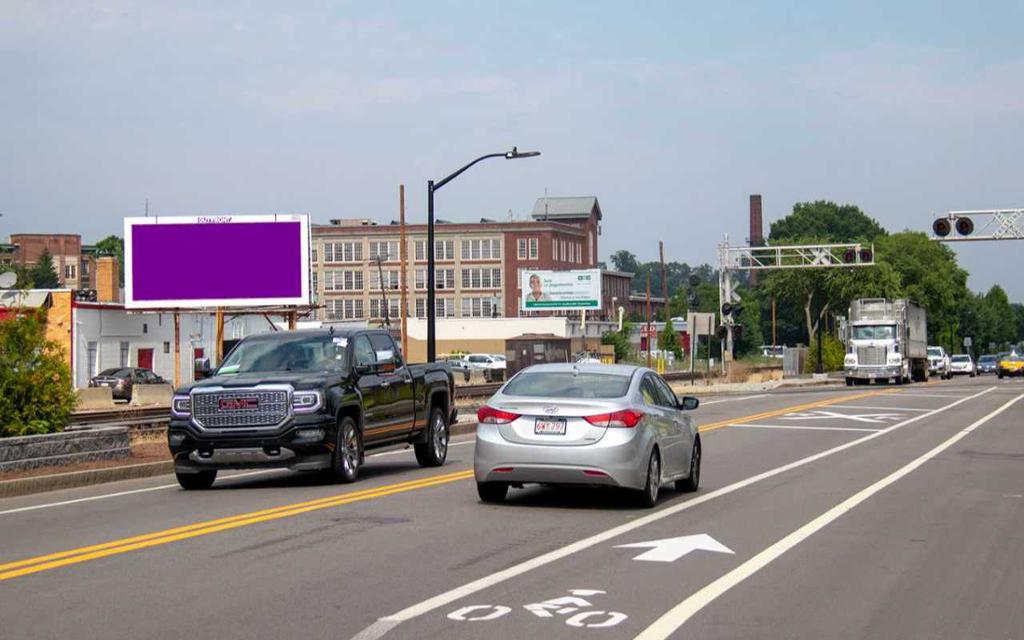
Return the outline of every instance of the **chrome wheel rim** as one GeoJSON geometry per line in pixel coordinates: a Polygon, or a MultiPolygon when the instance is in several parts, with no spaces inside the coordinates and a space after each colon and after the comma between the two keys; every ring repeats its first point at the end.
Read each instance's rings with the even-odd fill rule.
{"type": "Polygon", "coordinates": [[[448,443],[448,435],[447,428],[441,416],[436,413],[432,430],[433,445],[438,461],[445,460],[448,443]]]}
{"type": "Polygon", "coordinates": [[[652,455],[649,467],[648,487],[649,495],[652,501],[656,500],[659,488],[660,480],[660,463],[657,455],[652,455]]]}
{"type": "Polygon", "coordinates": [[[348,424],[345,428],[343,432],[342,442],[341,461],[344,471],[348,474],[353,473],[358,467],[359,462],[358,443],[358,439],[354,425],[348,424]]]}

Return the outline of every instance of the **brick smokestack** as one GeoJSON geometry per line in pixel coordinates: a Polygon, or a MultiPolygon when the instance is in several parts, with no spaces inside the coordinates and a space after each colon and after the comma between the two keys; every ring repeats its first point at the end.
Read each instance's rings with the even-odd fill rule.
{"type": "MultiPolygon", "coordinates": [[[[749,198],[749,246],[755,247],[764,246],[762,208],[761,194],[752,194],[749,198]]],[[[750,284],[756,286],[758,280],[756,271],[751,271],[750,276],[750,284]]]]}
{"type": "Polygon", "coordinates": [[[96,279],[97,301],[102,302],[120,302],[119,264],[117,258],[112,256],[104,256],[97,259],[96,268],[96,279]]]}

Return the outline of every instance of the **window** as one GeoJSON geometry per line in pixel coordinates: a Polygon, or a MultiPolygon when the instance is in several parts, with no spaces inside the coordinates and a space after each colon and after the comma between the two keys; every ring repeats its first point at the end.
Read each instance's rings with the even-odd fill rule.
{"type": "Polygon", "coordinates": [[[539,253],[539,240],[536,238],[529,238],[529,259],[534,260],[538,259],[539,253]]]}
{"type": "Polygon", "coordinates": [[[66,264],[64,267],[64,279],[75,279],[77,271],[76,265],[72,264],[66,264]]]}
{"type": "Polygon", "coordinates": [[[371,241],[369,244],[369,260],[376,260],[379,255],[385,261],[399,261],[399,245],[398,241],[371,241]]]}
{"type": "Polygon", "coordinates": [[[398,289],[400,285],[399,270],[386,270],[380,271],[371,267],[370,274],[370,290],[380,291],[381,287],[381,276],[383,276],[383,282],[386,289],[390,290],[394,290],[398,289]]]}
{"type": "Polygon", "coordinates": [[[455,256],[454,251],[454,240],[440,240],[435,242],[435,260],[454,260],[455,256]]]}
{"type": "MultiPolygon", "coordinates": [[[[525,259],[534,260],[538,259],[539,247],[539,238],[522,238],[518,240],[518,255],[519,259],[525,259]]],[[[553,251],[555,246],[553,240],[553,251]]]]}
{"type": "Polygon", "coordinates": [[[526,239],[522,238],[518,240],[518,250],[517,255],[520,260],[527,259],[527,250],[528,244],[526,239]]]}
{"type": "Polygon", "coordinates": [[[426,314],[425,311],[425,306],[426,302],[424,298],[417,298],[415,301],[415,311],[414,315],[418,318],[424,318],[426,314]]]}
{"type": "Polygon", "coordinates": [[[474,239],[472,240],[462,240],[461,245],[461,260],[496,260],[501,258],[500,241],[497,239],[474,239]]]}
{"type": "Polygon", "coordinates": [[[363,271],[357,271],[348,270],[344,271],[327,271],[324,275],[324,291],[362,291],[364,288],[364,276],[363,271]]]}
{"type": "Polygon", "coordinates": [[[354,242],[325,243],[324,248],[324,258],[325,262],[361,262],[363,258],[362,241],[356,241],[354,242]]]}
{"type": "Polygon", "coordinates": [[[461,287],[464,289],[489,289],[501,287],[501,269],[495,268],[473,268],[471,269],[462,269],[462,278],[461,287]]]}
{"type": "Polygon", "coordinates": [[[326,311],[327,319],[331,320],[348,319],[364,319],[363,299],[331,299],[326,301],[326,311]]]}
{"type": "Polygon", "coordinates": [[[651,376],[647,374],[641,382],[640,391],[647,405],[656,406],[661,404],[661,399],[658,391],[651,376]]]}
{"type": "Polygon", "coordinates": [[[83,278],[87,278],[89,274],[89,262],[83,259],[81,263],[80,269],[80,273],[83,278]]]}
{"type": "Polygon", "coordinates": [[[316,247],[314,246],[311,250],[311,262],[315,264],[318,260],[318,252],[316,247]]]}
{"type": "Polygon", "coordinates": [[[424,240],[419,240],[414,242],[414,257],[415,261],[425,261],[426,259],[425,251],[426,241],[424,240]]]}
{"type": "Polygon", "coordinates": [[[435,317],[441,318],[448,317],[456,317],[455,312],[454,298],[435,298],[435,317]]]}
{"type": "Polygon", "coordinates": [[[552,238],[552,249],[551,253],[553,262],[558,260],[557,248],[558,250],[558,244],[556,239],[552,238]]]}
{"type": "MultiPolygon", "coordinates": [[[[369,317],[373,319],[380,319],[384,318],[384,306],[383,301],[380,297],[370,298],[370,312],[369,317]]],[[[400,300],[389,297],[387,306],[389,318],[393,320],[400,317],[400,300]]]]}
{"type": "MultiPolygon", "coordinates": [[[[130,348],[130,343],[126,341],[121,341],[119,347],[120,345],[120,357],[119,361],[122,368],[129,366],[130,348]]],[[[94,342],[89,344],[95,344],[94,342]]]]}
{"type": "Polygon", "coordinates": [[[500,304],[497,298],[489,297],[463,297],[461,301],[461,312],[462,317],[476,317],[483,318],[500,316],[500,304]]]}
{"type": "Polygon", "coordinates": [[[415,269],[415,290],[426,290],[426,269],[415,269]]]}
{"type": "Polygon", "coordinates": [[[675,394],[663,379],[655,377],[654,380],[656,386],[659,392],[662,406],[673,409],[678,409],[678,400],[675,394]]]}
{"type": "Polygon", "coordinates": [[[514,377],[501,392],[506,395],[530,397],[595,399],[596,398],[615,398],[624,396],[629,388],[630,376],[600,373],[580,373],[575,375],[568,372],[536,371],[526,371],[514,377]]]}
{"type": "Polygon", "coordinates": [[[312,275],[311,281],[312,285],[312,292],[315,294],[318,290],[318,272],[314,270],[311,275],[312,275]]]}
{"type": "Polygon", "coordinates": [[[435,289],[455,290],[455,269],[435,269],[435,289]]]}
{"type": "Polygon", "coordinates": [[[358,335],[353,342],[353,349],[355,364],[358,366],[369,366],[376,364],[376,357],[372,346],[366,335],[358,335]]]}

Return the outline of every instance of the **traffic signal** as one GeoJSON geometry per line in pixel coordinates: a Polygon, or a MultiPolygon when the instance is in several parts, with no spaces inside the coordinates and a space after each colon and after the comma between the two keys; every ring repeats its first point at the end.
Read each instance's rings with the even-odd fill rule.
{"type": "Polygon", "coordinates": [[[728,334],[728,330],[726,326],[720,325],[717,330],[717,335],[719,339],[723,340],[727,338],[728,334]]]}
{"type": "Polygon", "coordinates": [[[721,311],[723,318],[729,316],[738,317],[742,311],[742,306],[738,303],[732,303],[726,302],[721,306],[721,311]]]}
{"type": "Polygon", "coordinates": [[[951,231],[951,226],[949,220],[945,218],[938,218],[933,223],[933,231],[936,236],[941,237],[947,237],[951,231]]]}
{"type": "Polygon", "coordinates": [[[688,295],[688,303],[689,309],[694,310],[698,309],[700,305],[700,300],[698,295],[694,291],[688,295]]]}
{"type": "Polygon", "coordinates": [[[690,288],[696,288],[701,284],[701,280],[699,275],[695,274],[691,274],[688,280],[690,288]]]}
{"type": "Polygon", "coordinates": [[[842,256],[842,259],[845,264],[853,264],[856,260],[857,254],[853,247],[845,250],[842,256]]]}
{"type": "Polygon", "coordinates": [[[956,230],[960,235],[965,236],[970,235],[974,229],[974,224],[972,219],[968,217],[960,217],[956,219],[955,226],[956,230]]]}
{"type": "Polygon", "coordinates": [[[872,262],[873,256],[871,249],[867,248],[862,248],[860,251],[860,261],[863,263],[868,263],[872,262]]]}
{"type": "Polygon", "coordinates": [[[743,325],[739,324],[733,325],[733,334],[734,342],[738,342],[742,340],[743,332],[743,325]]]}
{"type": "Polygon", "coordinates": [[[724,302],[721,307],[721,313],[723,317],[731,315],[733,311],[733,305],[729,302],[724,302]]]}

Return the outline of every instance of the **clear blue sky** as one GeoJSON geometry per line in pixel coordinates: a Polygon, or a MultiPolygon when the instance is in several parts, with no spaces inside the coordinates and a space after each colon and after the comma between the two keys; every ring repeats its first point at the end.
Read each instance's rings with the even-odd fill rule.
{"type": "MultiPolygon", "coordinates": [[[[947,2],[773,3],[593,2],[300,2],[77,2],[0,2],[0,236],[18,232],[80,232],[88,242],[119,231],[122,216],[140,214],[148,196],[153,214],[309,212],[317,222],[333,217],[397,218],[397,184],[408,184],[411,220],[424,220],[426,179],[440,177],[476,155],[516,146],[543,151],[541,159],[483,164],[438,193],[438,216],[458,220],[525,214],[541,195],[597,195],[605,212],[602,255],[623,247],[652,260],[663,238],[668,258],[695,263],[712,261],[722,233],[745,240],[748,193],[763,193],[767,221],[783,216],[796,201],[823,198],[857,204],[891,230],[928,228],[934,211],[1024,205],[1020,184],[1024,129],[1024,55],[1019,43],[1024,4],[947,2]]],[[[1022,245],[1006,242],[957,248],[977,290],[999,281],[1016,301],[1024,300],[1024,282],[1004,265],[1019,263],[1022,245]]]]}

